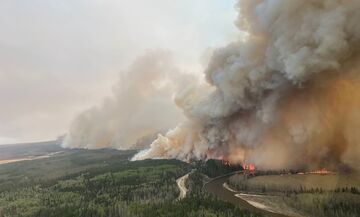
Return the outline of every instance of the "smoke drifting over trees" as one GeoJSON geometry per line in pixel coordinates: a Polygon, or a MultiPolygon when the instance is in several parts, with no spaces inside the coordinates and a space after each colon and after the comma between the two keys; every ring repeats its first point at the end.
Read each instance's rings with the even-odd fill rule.
{"type": "Polygon", "coordinates": [[[139,139],[168,129],[175,126],[179,121],[183,120],[183,116],[180,111],[173,105],[173,94],[190,78],[185,75],[178,77],[181,72],[174,66],[170,52],[158,50],[156,51],[148,51],[131,65],[128,71],[122,75],[117,83],[113,88],[113,96],[106,99],[100,106],[96,106],[84,112],[76,117],[65,140],[63,145],[66,147],[88,148],[93,149],[97,148],[112,147],[122,149],[128,149],[135,145],[139,139]]]}
{"type": "MultiPolygon", "coordinates": [[[[164,136],[160,135],[148,148],[134,157],[135,160],[150,158],[176,158],[184,160],[225,157],[231,162],[252,162],[261,168],[271,169],[292,168],[300,166],[316,166],[321,165],[336,166],[340,163],[346,163],[352,166],[360,163],[356,157],[360,154],[360,137],[357,132],[360,128],[359,64],[358,60],[360,37],[360,2],[356,0],[295,0],[291,1],[273,0],[239,0],[237,4],[239,15],[236,24],[241,31],[246,32],[247,36],[215,51],[205,72],[206,80],[210,87],[205,85],[193,86],[182,89],[175,97],[176,105],[182,109],[186,119],[164,136]]],[[[136,106],[142,99],[133,104],[128,104],[129,111],[138,108],[143,115],[152,119],[149,123],[145,117],[133,121],[125,117],[118,118],[117,114],[125,114],[118,107],[104,104],[102,108],[79,116],[68,136],[65,144],[93,144],[89,142],[76,142],[96,137],[95,141],[112,140],[101,144],[113,144],[115,140],[118,147],[128,147],[139,134],[135,133],[143,123],[163,128],[170,125],[160,124],[165,120],[162,107],[159,103],[156,110],[142,110],[145,106],[136,106]],[[101,116],[105,116],[116,127],[109,131],[101,116]],[[78,130],[87,128],[78,127],[81,122],[92,130],[78,130]],[[123,140],[127,134],[137,136],[123,140]]],[[[163,78],[162,70],[155,69],[147,72],[149,77],[143,81],[127,82],[130,86],[146,85],[155,77],[163,78]]],[[[123,103],[132,102],[131,91],[124,91],[123,103]]],[[[166,87],[166,93],[173,93],[174,89],[166,87]]],[[[150,95],[148,99],[156,98],[157,95],[150,95]]],[[[174,109],[167,104],[170,112],[174,109]]],[[[170,67],[164,71],[175,70],[170,67]]],[[[151,100],[151,106],[157,100],[151,100]]],[[[145,129],[140,132],[149,133],[145,129]]]]}

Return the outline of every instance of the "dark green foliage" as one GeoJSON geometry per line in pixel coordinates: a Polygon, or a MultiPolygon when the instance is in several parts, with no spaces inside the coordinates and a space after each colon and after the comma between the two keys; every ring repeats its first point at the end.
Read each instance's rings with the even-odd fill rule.
{"type": "Polygon", "coordinates": [[[197,169],[190,174],[188,180],[187,178],[186,186],[189,191],[188,194],[191,195],[198,195],[202,193],[203,191],[203,187],[204,183],[203,180],[203,176],[197,169]]]}
{"type": "Polygon", "coordinates": [[[243,170],[242,166],[238,165],[227,165],[222,162],[224,161],[218,160],[214,160],[212,159],[205,162],[201,161],[198,161],[193,163],[195,166],[199,171],[200,172],[212,178],[227,174],[234,172],[243,170]]]}
{"type": "Polygon", "coordinates": [[[168,202],[157,204],[152,204],[133,206],[132,209],[137,216],[142,217],[254,217],[260,215],[251,213],[249,211],[241,210],[228,203],[223,202],[218,200],[211,196],[206,195],[192,194],[192,195],[179,202],[168,202]]]}
{"type": "Polygon", "coordinates": [[[299,210],[306,212],[309,216],[318,217],[355,217],[360,216],[360,197],[357,195],[349,193],[339,193],[325,192],[321,193],[317,192],[315,193],[308,193],[292,194],[284,198],[285,202],[291,206],[299,210]]]}
{"type": "MultiPolygon", "coordinates": [[[[330,185],[324,182],[325,181],[330,179],[339,181],[338,186],[344,185],[343,177],[337,175],[327,176],[312,175],[304,176],[300,176],[292,175],[272,177],[270,176],[264,176],[257,180],[251,178],[247,179],[239,175],[231,177],[228,184],[233,188],[239,191],[252,194],[268,195],[269,196],[280,198],[279,203],[283,203],[306,216],[317,217],[355,217],[360,216],[360,195],[358,187],[336,187],[335,182],[330,182],[330,185]],[[314,185],[310,185],[310,180],[318,180],[319,183],[311,183],[314,185]],[[274,186],[274,177],[279,183],[279,185],[274,186]],[[296,185],[288,185],[292,182],[296,182],[296,185]],[[306,182],[300,182],[303,177],[306,182]],[[300,186],[299,183],[305,184],[300,186]]],[[[347,176],[356,180],[356,173],[351,176],[347,176]]],[[[351,182],[355,184],[357,182],[351,182]]]]}
{"type": "Polygon", "coordinates": [[[115,170],[122,167],[123,165],[127,163],[129,158],[134,155],[135,151],[117,151],[104,149],[102,150],[67,150],[67,151],[50,158],[31,161],[25,161],[8,164],[0,166],[0,192],[34,185],[34,183],[44,183],[49,182],[49,186],[53,184],[54,180],[61,178],[71,178],[79,175],[90,169],[94,171],[97,169],[100,173],[104,170],[115,170]],[[81,164],[81,161],[88,162],[88,164],[81,164]]]}
{"type": "Polygon", "coordinates": [[[105,216],[110,209],[120,203],[124,202],[129,203],[139,201],[142,203],[153,202],[173,201],[178,195],[178,190],[175,182],[175,178],[184,174],[189,170],[186,165],[181,162],[173,161],[145,161],[141,162],[128,163],[120,169],[118,164],[113,168],[104,168],[102,173],[96,168],[76,177],[60,178],[51,185],[46,182],[44,186],[41,182],[34,186],[1,193],[1,200],[3,216],[105,216]],[[117,168],[117,172],[111,171],[117,168]]]}
{"type": "Polygon", "coordinates": [[[127,160],[135,153],[131,151],[98,150],[94,151],[72,150],[57,156],[45,159],[0,166],[0,217],[155,217],[162,216],[166,217],[179,216],[184,217],[189,216],[193,217],[206,216],[213,217],[254,216],[247,212],[236,209],[232,205],[218,201],[214,198],[201,194],[202,180],[199,173],[191,175],[193,193],[187,199],[180,201],[176,200],[179,194],[179,190],[176,183],[176,179],[189,172],[191,168],[189,164],[175,160],[149,160],[133,162],[127,160]],[[33,171],[28,168],[39,168],[33,171]],[[9,176],[8,173],[14,174],[9,176]]]}

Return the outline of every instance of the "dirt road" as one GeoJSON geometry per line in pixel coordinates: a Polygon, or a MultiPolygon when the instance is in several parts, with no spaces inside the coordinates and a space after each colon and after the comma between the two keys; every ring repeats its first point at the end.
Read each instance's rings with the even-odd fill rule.
{"type": "Polygon", "coordinates": [[[179,194],[178,200],[184,199],[186,196],[188,189],[186,187],[186,180],[187,180],[189,176],[192,172],[189,173],[181,177],[176,181],[180,191],[180,196],[179,194]]]}

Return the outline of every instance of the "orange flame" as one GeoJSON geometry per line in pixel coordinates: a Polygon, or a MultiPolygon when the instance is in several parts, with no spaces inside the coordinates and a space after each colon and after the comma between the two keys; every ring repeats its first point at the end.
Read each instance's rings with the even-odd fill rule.
{"type": "Polygon", "coordinates": [[[221,161],[223,165],[230,166],[231,166],[230,160],[229,162],[226,158],[225,160],[225,157],[222,155],[218,157],[217,160],[221,161]]]}
{"type": "Polygon", "coordinates": [[[332,174],[332,172],[324,168],[323,169],[307,172],[298,172],[297,175],[303,175],[310,174],[325,175],[332,174]]]}
{"type": "Polygon", "coordinates": [[[309,172],[309,174],[315,174],[324,175],[331,174],[331,171],[328,170],[324,168],[322,169],[309,172]]]}
{"type": "Polygon", "coordinates": [[[252,172],[253,171],[255,171],[255,165],[253,164],[244,164],[242,165],[244,170],[252,172]]]}

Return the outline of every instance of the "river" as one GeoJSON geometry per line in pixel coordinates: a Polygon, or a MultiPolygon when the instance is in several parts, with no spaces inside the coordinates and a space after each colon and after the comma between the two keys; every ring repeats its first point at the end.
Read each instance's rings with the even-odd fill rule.
{"type": "Polygon", "coordinates": [[[255,208],[257,207],[253,206],[246,201],[236,196],[237,193],[229,190],[229,189],[224,188],[223,184],[227,181],[229,177],[233,175],[234,174],[228,174],[230,175],[223,176],[215,179],[209,182],[204,185],[204,190],[207,192],[212,194],[216,196],[220,199],[227,202],[234,204],[236,206],[247,209],[247,210],[263,214],[263,215],[271,217],[288,217],[288,216],[281,214],[270,212],[263,209],[255,208]]]}

